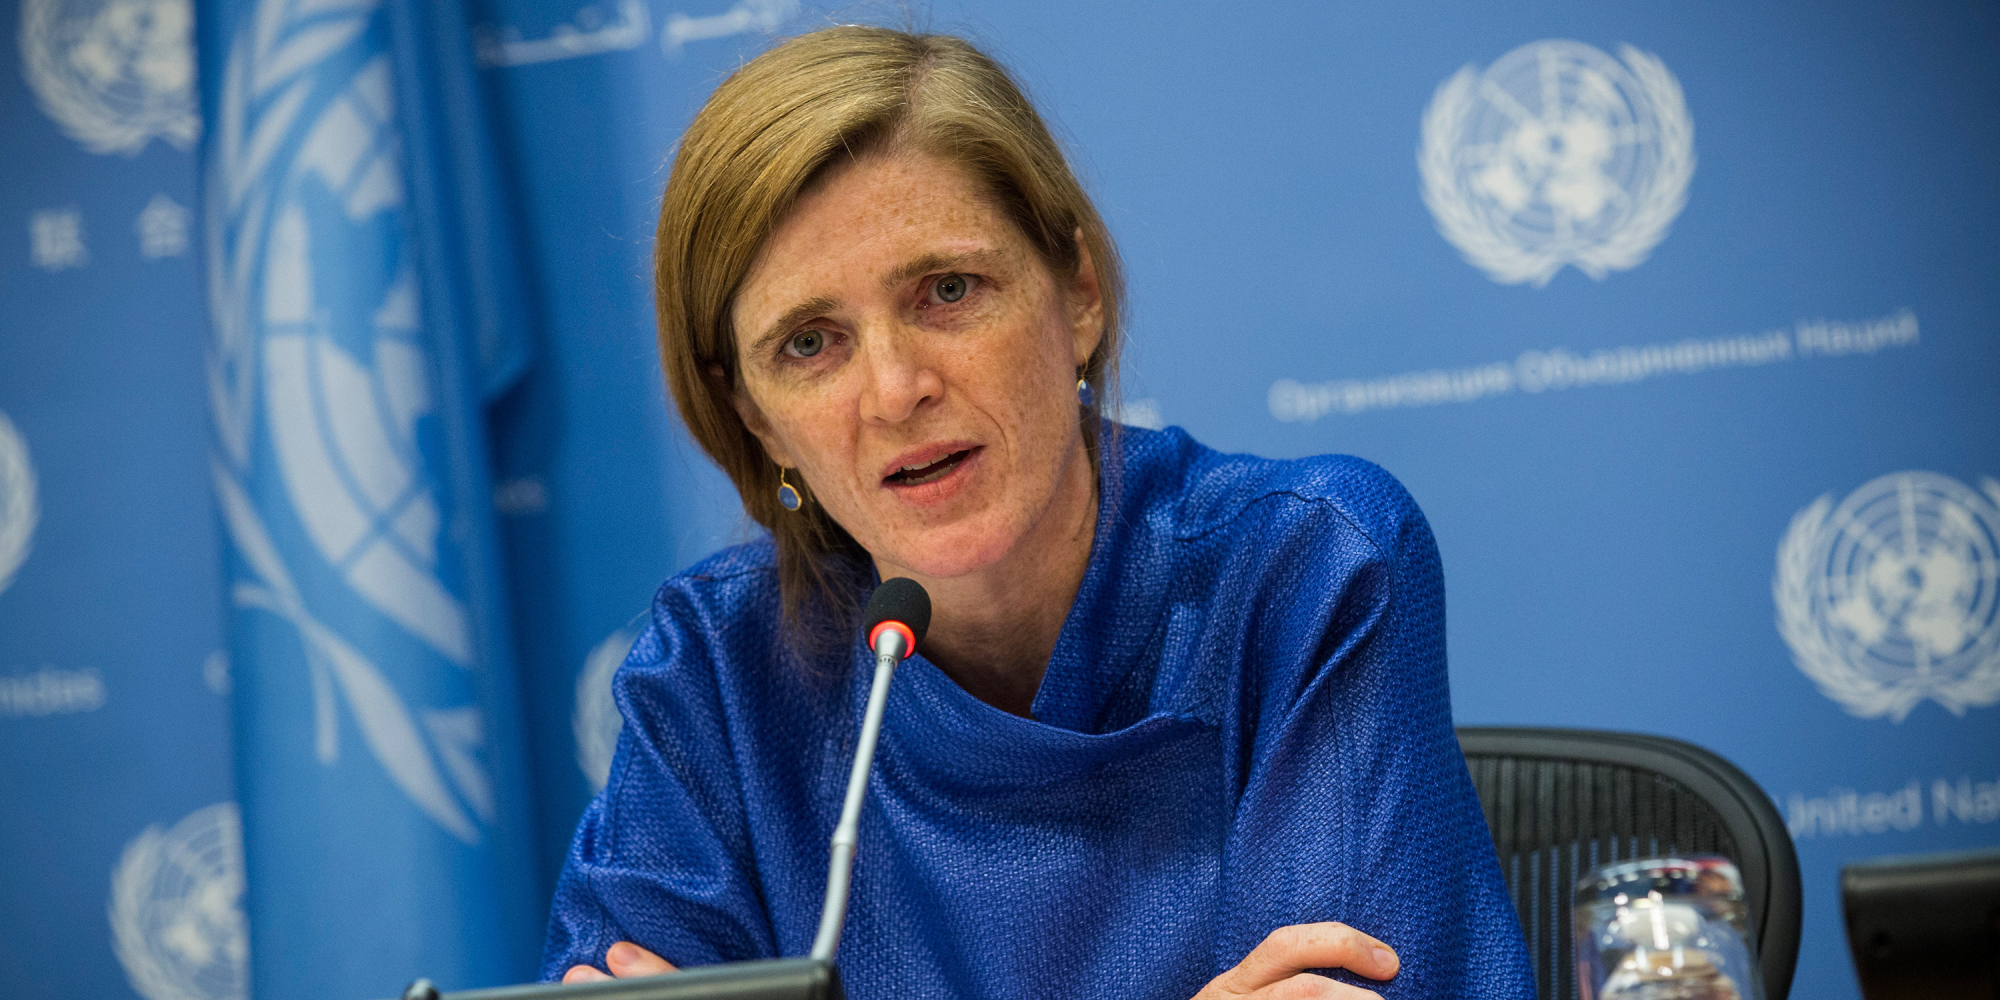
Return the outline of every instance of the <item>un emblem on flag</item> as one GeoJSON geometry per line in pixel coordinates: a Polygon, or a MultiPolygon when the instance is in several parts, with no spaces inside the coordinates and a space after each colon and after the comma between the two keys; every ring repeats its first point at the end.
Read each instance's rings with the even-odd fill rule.
{"type": "Polygon", "coordinates": [[[1423,117],[1419,161],[1423,197],[1442,235],[1497,283],[1545,286],[1564,265],[1572,265],[1597,280],[1645,261],[1683,207],[1695,164],[1692,124],[1679,83],[1656,56],[1622,45],[1622,63],[1596,48],[1573,41],[1545,40],[1514,49],[1482,72],[1469,65],[1440,85],[1423,117]]]}
{"type": "Polygon", "coordinates": [[[0,593],[5,591],[28,556],[39,515],[36,480],[25,441],[9,418],[0,412],[0,593]]]}
{"type": "Polygon", "coordinates": [[[152,825],[127,845],[114,872],[108,913],[115,951],[135,991],[148,1000],[243,1000],[247,994],[247,927],[242,905],[245,883],[239,814],[235,803],[225,802],[199,809],[168,829],[152,825]]]}
{"type": "Polygon", "coordinates": [[[212,469],[223,519],[242,567],[230,590],[236,606],[276,615],[297,633],[312,694],[315,755],[327,768],[340,765],[343,708],[382,771],[410,801],[458,840],[478,845],[497,810],[473,672],[480,667],[464,595],[463,526],[455,526],[444,435],[437,412],[438,378],[419,291],[386,21],[378,0],[337,3],[259,0],[232,41],[223,66],[205,208],[209,213],[213,347],[209,360],[211,406],[222,450],[212,469]]]}
{"type": "Polygon", "coordinates": [[[622,719],[614,698],[612,682],[617,670],[628,656],[649,618],[649,614],[643,614],[610,635],[591,650],[576,683],[572,725],[578,765],[594,791],[601,791],[607,783],[618,740],[622,732],[622,719]]]}
{"type": "Polygon", "coordinates": [[[1836,504],[1828,494],[1797,513],[1779,546],[1773,588],[1779,632],[1790,646],[1796,665],[1827,695],[1855,716],[1903,719],[1921,701],[1931,698],[1954,714],[2000,701],[2000,482],[1984,478],[1981,493],[1936,472],[1908,471],[1878,477],[1836,504]]]}
{"type": "Polygon", "coordinates": [[[157,136],[185,151],[199,134],[190,0],[24,0],[21,7],[20,42],[25,76],[46,113],[91,152],[136,154],[157,136]]]}

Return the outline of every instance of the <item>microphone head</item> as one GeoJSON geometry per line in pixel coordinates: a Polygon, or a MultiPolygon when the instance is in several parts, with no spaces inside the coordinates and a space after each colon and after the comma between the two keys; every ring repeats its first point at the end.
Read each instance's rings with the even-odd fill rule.
{"type": "Polygon", "coordinates": [[[907,578],[893,578],[883,582],[873,593],[866,607],[864,618],[864,631],[872,636],[877,626],[886,621],[900,622],[910,629],[918,645],[923,641],[931,616],[931,603],[927,591],[915,581],[907,578]]]}

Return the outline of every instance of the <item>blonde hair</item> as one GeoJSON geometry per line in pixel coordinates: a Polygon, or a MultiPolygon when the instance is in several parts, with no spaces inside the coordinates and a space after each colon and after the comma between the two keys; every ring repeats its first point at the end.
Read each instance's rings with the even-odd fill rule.
{"type": "Polygon", "coordinates": [[[989,194],[1059,278],[1075,276],[1085,250],[1094,267],[1104,306],[1104,332],[1082,375],[1094,389],[1080,425],[1094,461],[1099,451],[1098,433],[1102,404],[1115,390],[1123,277],[1110,235],[1042,119],[1004,68],[961,38],[843,25],[788,39],[741,67],[718,87],[683,135],[665,191],[654,254],[659,337],[667,383],[691,435],[734,482],[747,513],[774,536],[785,621],[793,638],[810,638],[818,623],[844,630],[857,608],[857,577],[866,554],[811,498],[797,511],[786,511],[776,499],[780,472],[741,420],[731,400],[739,387],[731,302],[769,235],[802,193],[832,166],[893,148],[918,150],[962,166],[985,185],[989,194]]]}

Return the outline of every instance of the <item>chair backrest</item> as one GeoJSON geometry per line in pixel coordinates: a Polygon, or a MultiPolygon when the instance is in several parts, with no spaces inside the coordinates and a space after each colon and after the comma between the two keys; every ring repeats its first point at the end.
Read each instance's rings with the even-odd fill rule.
{"type": "Polygon", "coordinates": [[[1609,862],[1681,854],[1717,854],[1731,859],[1743,876],[1751,931],[1762,969],[1766,1000],[1786,999],[1798,952],[1802,895],[1797,860],[1787,828],[1769,798],[1745,773],[1714,753],[1676,739],[1638,734],[1561,729],[1461,727],[1457,732],[1529,947],[1542,1000],[1573,1000],[1578,996],[1570,909],[1575,882],[1594,866],[1609,862]]]}

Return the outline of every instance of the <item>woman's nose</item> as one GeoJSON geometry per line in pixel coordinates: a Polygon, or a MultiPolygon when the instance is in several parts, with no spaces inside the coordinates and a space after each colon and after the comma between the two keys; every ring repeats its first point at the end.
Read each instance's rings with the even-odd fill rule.
{"type": "Polygon", "coordinates": [[[899,423],[912,417],[927,404],[943,396],[943,379],[918,341],[922,334],[894,330],[868,339],[861,353],[867,376],[862,392],[861,415],[864,420],[880,423],[899,423]]]}

